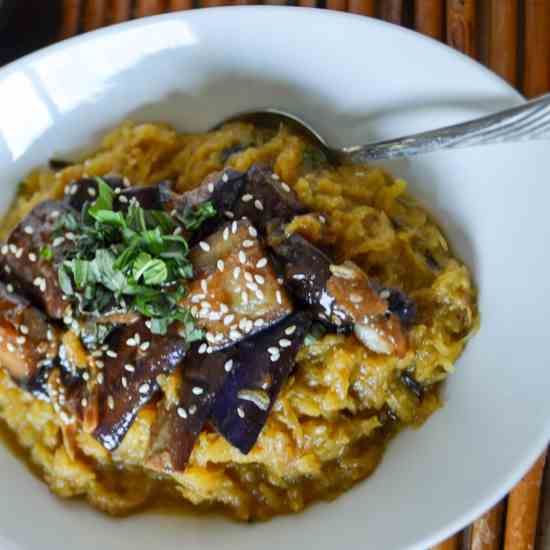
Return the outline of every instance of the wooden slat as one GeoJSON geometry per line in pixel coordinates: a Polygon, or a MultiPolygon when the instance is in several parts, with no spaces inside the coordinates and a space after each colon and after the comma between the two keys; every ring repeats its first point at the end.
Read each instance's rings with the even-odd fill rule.
{"type": "Polygon", "coordinates": [[[229,2],[228,1],[222,0],[200,0],[200,3],[201,7],[213,7],[225,5],[229,2]]]}
{"type": "Polygon", "coordinates": [[[550,90],[550,0],[524,0],[525,10],[525,53],[523,83],[524,93],[529,97],[538,95],[550,90]]]}
{"type": "Polygon", "coordinates": [[[193,0],[170,0],[169,4],[169,8],[173,11],[183,10],[190,9],[193,7],[193,0]]]}
{"type": "Polygon", "coordinates": [[[110,13],[110,22],[115,23],[123,22],[129,20],[131,17],[131,0],[111,0],[110,13]]]}
{"type": "Polygon", "coordinates": [[[508,498],[504,544],[504,550],[534,550],[534,544],[536,535],[542,480],[542,475],[544,470],[545,456],[542,456],[512,491],[508,498]]]}
{"type": "Polygon", "coordinates": [[[84,4],[83,27],[85,31],[89,31],[97,29],[101,27],[106,23],[107,7],[107,0],[86,0],[84,4]]]}
{"type": "Polygon", "coordinates": [[[81,0],[63,0],[62,7],[63,16],[59,35],[61,40],[73,36],[78,33],[81,10],[81,0]]]}
{"type": "Polygon", "coordinates": [[[547,457],[541,497],[539,525],[539,534],[536,547],[542,550],[546,550],[550,549],[550,457],[550,450],[547,457]]]}
{"type": "Polygon", "coordinates": [[[518,57],[518,0],[491,0],[491,23],[489,45],[489,67],[513,85],[517,85],[518,57]]]}
{"type": "Polygon", "coordinates": [[[447,43],[451,46],[473,57],[477,56],[476,33],[476,4],[475,0],[447,0],[447,5],[446,22],[447,26],[446,33],[447,43]]]}
{"type": "Polygon", "coordinates": [[[137,0],[136,7],[136,16],[138,17],[149,16],[158,14],[163,13],[165,6],[164,0],[137,0]]]}
{"type": "Polygon", "coordinates": [[[381,18],[389,22],[397,24],[401,24],[403,17],[403,0],[381,0],[380,7],[379,9],[381,18]]]}
{"type": "Polygon", "coordinates": [[[432,546],[432,550],[460,550],[462,543],[462,538],[460,534],[456,534],[448,539],[433,547],[432,546]]]}
{"type": "Polygon", "coordinates": [[[483,516],[474,522],[470,529],[469,546],[469,550],[500,550],[501,546],[503,521],[504,517],[505,502],[503,501],[496,505],[483,516]]]}
{"type": "Polygon", "coordinates": [[[375,0],[349,0],[348,5],[348,11],[353,13],[365,15],[373,17],[375,14],[375,0]]]}
{"type": "Polygon", "coordinates": [[[315,7],[318,5],[317,4],[316,0],[298,0],[297,4],[300,6],[305,7],[315,7]]]}
{"type": "Polygon", "coordinates": [[[347,0],[326,0],[326,7],[329,9],[341,11],[346,11],[348,6],[347,4],[347,0]]]}
{"type": "Polygon", "coordinates": [[[445,13],[445,0],[416,0],[415,4],[414,23],[415,29],[422,33],[438,40],[442,40],[444,35],[445,21],[444,15],[445,13]]]}

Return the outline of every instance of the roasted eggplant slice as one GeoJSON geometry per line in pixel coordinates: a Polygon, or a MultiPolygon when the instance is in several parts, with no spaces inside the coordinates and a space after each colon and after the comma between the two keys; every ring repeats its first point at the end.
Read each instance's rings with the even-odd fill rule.
{"type": "Polygon", "coordinates": [[[195,280],[191,283],[184,304],[190,308],[199,325],[207,331],[204,349],[210,347],[209,351],[221,349],[270,326],[283,318],[292,311],[292,305],[283,286],[278,282],[264,250],[257,239],[257,231],[247,220],[229,222],[217,232],[198,244],[191,252],[190,256],[195,272],[195,280]]]}
{"type": "Polygon", "coordinates": [[[291,293],[312,310],[318,319],[337,327],[351,326],[354,322],[338,305],[334,297],[327,291],[327,283],[331,276],[331,261],[327,255],[300,235],[294,233],[274,247],[274,251],[279,258],[284,270],[284,280],[291,293]]]}
{"type": "Polygon", "coordinates": [[[128,205],[132,199],[135,199],[142,208],[150,210],[160,210],[162,206],[160,198],[160,190],[159,185],[147,186],[135,186],[129,187],[118,193],[116,195],[113,202],[113,208],[116,210],[126,210],[128,205]]]}
{"type": "Polygon", "coordinates": [[[0,363],[7,371],[15,382],[36,395],[45,396],[45,386],[48,372],[52,366],[58,350],[58,333],[55,327],[49,324],[43,314],[25,299],[13,293],[10,285],[0,284],[0,363]]]}
{"type": "Polygon", "coordinates": [[[207,202],[211,203],[216,212],[215,216],[207,220],[189,237],[192,244],[213,233],[221,223],[234,217],[233,208],[244,187],[246,177],[244,173],[229,169],[212,174],[197,188],[182,194],[178,194],[171,190],[168,184],[162,183],[159,187],[160,200],[164,209],[168,212],[173,213],[181,220],[185,219],[189,212],[207,202]]]}
{"type": "Polygon", "coordinates": [[[75,237],[69,232],[54,238],[53,233],[56,221],[60,215],[68,209],[67,205],[59,202],[47,201],[36,206],[15,228],[10,235],[6,243],[1,247],[0,272],[2,279],[13,285],[17,292],[29,297],[46,312],[49,317],[59,319],[63,317],[64,311],[68,304],[59,285],[57,267],[68,247],[72,246],[71,238],[75,237]],[[51,253],[51,257],[45,258],[41,254],[44,249],[48,249],[51,253]]]}
{"type": "MultiPolygon", "coordinates": [[[[379,293],[361,269],[350,261],[340,265],[331,264],[330,258],[300,235],[294,234],[280,242],[275,240],[274,250],[284,266],[284,280],[291,293],[311,309],[318,319],[340,329],[353,328],[358,339],[371,350],[379,353],[403,356],[407,349],[407,338],[399,316],[390,309],[389,298],[399,292],[385,289],[379,293]]],[[[407,319],[413,319],[413,303],[399,293],[399,300],[392,302],[407,319]]]]}
{"type": "MultiPolygon", "coordinates": [[[[75,181],[65,188],[66,200],[70,207],[74,208],[75,210],[80,211],[86,202],[90,203],[96,200],[98,196],[98,190],[99,186],[98,181],[100,178],[85,177],[75,181]]],[[[116,176],[103,176],[101,179],[114,190],[118,189],[123,190],[125,186],[123,178],[116,176]]]]}
{"type": "Polygon", "coordinates": [[[222,387],[233,365],[238,351],[236,346],[211,354],[198,354],[199,345],[195,345],[190,351],[185,361],[179,395],[180,399],[177,404],[167,408],[162,401],[158,406],[158,414],[152,432],[151,445],[147,462],[148,466],[159,471],[183,471],[188,460],[196,440],[208,419],[215,399],[222,387]]]}
{"type": "Polygon", "coordinates": [[[94,431],[94,436],[110,451],[116,449],[124,437],[139,411],[157,392],[159,388],[156,379],[157,375],[170,373],[186,356],[187,346],[183,337],[179,335],[177,328],[174,324],[165,336],[153,335],[142,320],[141,321],[132,325],[122,327],[111,334],[107,340],[108,348],[105,354],[104,365],[97,378],[98,396],[98,424],[94,431]]]}
{"type": "Polygon", "coordinates": [[[255,165],[249,169],[245,185],[242,194],[234,207],[235,219],[247,217],[261,232],[265,232],[267,223],[276,218],[283,222],[289,220],[294,216],[307,211],[299,201],[294,191],[275,174],[269,168],[255,165]]]}
{"type": "Polygon", "coordinates": [[[216,397],[212,411],[212,422],[220,434],[243,453],[247,454],[255,444],[283,384],[294,367],[296,355],[310,326],[310,318],[305,312],[297,312],[270,329],[240,343],[234,361],[223,387],[216,397]]]}

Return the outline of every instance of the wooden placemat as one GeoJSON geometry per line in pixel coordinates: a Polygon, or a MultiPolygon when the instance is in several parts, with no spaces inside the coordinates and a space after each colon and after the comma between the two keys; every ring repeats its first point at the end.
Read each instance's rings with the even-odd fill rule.
{"type": "MultiPolygon", "coordinates": [[[[347,11],[362,15],[380,18],[395,24],[405,26],[444,42],[485,64],[528,97],[532,97],[550,91],[550,0],[309,0],[281,1],[275,0],[263,3],[303,6],[347,11]]],[[[508,496],[465,530],[437,546],[438,550],[550,550],[550,466],[543,455],[508,496]]],[[[53,33],[44,33],[44,41],[50,42],[108,25],[140,17],[173,11],[233,4],[259,4],[263,2],[249,0],[51,0],[52,9],[57,11],[56,27],[53,33]]],[[[50,0],[25,0],[28,14],[32,12],[28,6],[34,4],[42,9],[50,0]]]]}

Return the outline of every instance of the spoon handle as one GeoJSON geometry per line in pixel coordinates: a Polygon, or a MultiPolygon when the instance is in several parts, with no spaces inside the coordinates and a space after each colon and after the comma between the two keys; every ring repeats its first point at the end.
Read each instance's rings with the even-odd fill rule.
{"type": "Polygon", "coordinates": [[[409,156],[445,149],[450,149],[509,142],[515,142],[531,140],[550,139],[550,93],[518,106],[470,121],[434,130],[376,143],[342,148],[341,154],[348,162],[361,163],[377,160],[409,156]]]}

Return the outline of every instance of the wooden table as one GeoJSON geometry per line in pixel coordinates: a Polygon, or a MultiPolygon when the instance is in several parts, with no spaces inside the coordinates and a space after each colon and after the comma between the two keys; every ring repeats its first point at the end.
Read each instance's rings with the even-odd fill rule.
{"type": "MultiPolygon", "coordinates": [[[[300,6],[340,10],[378,18],[411,28],[442,41],[482,62],[529,97],[550,91],[550,0],[275,0],[264,3],[279,4],[296,4],[300,6]]],[[[173,11],[233,4],[259,4],[253,0],[24,0],[4,0],[5,5],[12,3],[15,7],[9,17],[0,11],[0,64],[42,45],[111,24],[139,17],[173,11]],[[34,37],[21,43],[21,36],[34,37]]],[[[542,456],[507,498],[462,532],[437,546],[441,550],[550,550],[550,466],[542,456]]]]}

